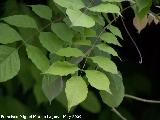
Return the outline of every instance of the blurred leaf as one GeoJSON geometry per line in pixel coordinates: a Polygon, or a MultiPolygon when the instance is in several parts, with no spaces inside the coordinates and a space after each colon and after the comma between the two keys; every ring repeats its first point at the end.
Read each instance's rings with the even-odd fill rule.
{"type": "Polygon", "coordinates": [[[68,80],[67,79],[65,91],[67,97],[68,105],[68,110],[69,112],[72,107],[77,105],[85,100],[87,96],[88,90],[87,86],[85,82],[82,77],[77,76],[73,76],[73,77],[68,80]]]}
{"type": "Polygon", "coordinates": [[[76,9],[80,9],[84,7],[85,7],[85,6],[82,0],[66,0],[68,1],[64,0],[54,0],[54,2],[63,7],[67,8],[76,9]]]}
{"type": "Polygon", "coordinates": [[[85,56],[83,52],[77,48],[73,48],[67,47],[68,48],[63,48],[56,52],[56,54],[60,56],[71,57],[76,57],[85,56]]]}
{"type": "Polygon", "coordinates": [[[64,23],[53,23],[51,27],[52,31],[62,40],[66,42],[67,42],[71,43],[72,41],[72,39],[74,35],[72,30],[64,23]]]}
{"type": "Polygon", "coordinates": [[[114,25],[109,25],[107,29],[108,29],[115,35],[121,38],[122,40],[123,38],[121,32],[118,27],[112,26],[114,25]]]}
{"type": "Polygon", "coordinates": [[[9,24],[17,27],[32,28],[36,28],[37,30],[38,27],[36,23],[33,18],[27,15],[12,15],[14,16],[9,16],[1,19],[3,20],[9,24]]]}
{"type": "Polygon", "coordinates": [[[103,33],[100,37],[102,40],[109,44],[113,44],[116,45],[121,46],[121,45],[118,41],[116,37],[116,36],[109,32],[104,32],[106,33],[103,33]]]}
{"type": "Polygon", "coordinates": [[[60,40],[54,33],[50,32],[40,32],[39,38],[41,43],[45,49],[46,48],[49,52],[53,53],[57,51],[58,50],[63,47],[63,41],[60,40]]]}
{"type": "Polygon", "coordinates": [[[109,3],[102,3],[98,5],[87,9],[94,12],[98,12],[109,13],[116,13],[120,14],[120,8],[116,5],[109,3]]]}
{"type": "Polygon", "coordinates": [[[67,9],[66,12],[69,17],[69,18],[71,21],[73,26],[79,26],[89,28],[94,26],[95,25],[95,21],[89,16],[83,13],[79,10],[77,10],[67,9]]]}
{"type": "Polygon", "coordinates": [[[99,113],[101,109],[101,105],[95,94],[93,92],[89,91],[88,94],[88,95],[85,101],[80,104],[82,108],[83,108],[88,111],[94,113],[99,113]]]}
{"type": "Polygon", "coordinates": [[[18,33],[17,31],[12,28],[8,25],[3,23],[0,23],[0,43],[5,44],[12,43],[17,41],[22,40],[22,38],[18,33]]]}
{"type": "Polygon", "coordinates": [[[20,69],[20,61],[18,53],[18,50],[14,48],[5,46],[4,45],[0,45],[0,82],[4,82],[8,80],[13,78],[13,77],[17,75],[20,69]]]}
{"type": "Polygon", "coordinates": [[[137,16],[135,16],[133,20],[133,24],[134,26],[138,31],[139,34],[146,26],[148,22],[148,19],[146,15],[143,19],[141,19],[137,16]]]}
{"type": "Polygon", "coordinates": [[[77,66],[66,61],[60,62],[62,61],[58,61],[58,62],[53,63],[45,73],[46,74],[57,75],[61,76],[65,76],[69,74],[72,74],[79,70],[79,68],[77,66]]]}
{"type": "Polygon", "coordinates": [[[36,66],[40,71],[41,69],[41,72],[43,72],[49,68],[49,60],[47,58],[39,48],[31,45],[27,45],[26,49],[28,56],[36,66]]]}
{"type": "Polygon", "coordinates": [[[42,83],[42,88],[45,95],[48,99],[50,103],[51,103],[53,99],[54,99],[62,92],[63,88],[63,82],[61,77],[54,76],[50,75],[44,75],[44,77],[42,83]]]}
{"type": "Polygon", "coordinates": [[[119,75],[108,74],[108,77],[110,81],[110,85],[111,93],[113,94],[110,94],[105,91],[100,91],[100,94],[104,103],[111,107],[118,107],[122,101],[124,97],[124,88],[123,84],[122,77],[123,76],[119,75]]]}
{"type": "Polygon", "coordinates": [[[98,56],[94,56],[96,57],[90,57],[94,63],[98,64],[98,66],[102,68],[102,69],[106,71],[114,74],[118,74],[117,67],[115,63],[108,58],[106,57],[98,56]]]}
{"type": "Polygon", "coordinates": [[[48,20],[51,20],[52,15],[52,11],[48,6],[44,5],[37,4],[39,5],[31,5],[33,11],[39,16],[48,20]]]}

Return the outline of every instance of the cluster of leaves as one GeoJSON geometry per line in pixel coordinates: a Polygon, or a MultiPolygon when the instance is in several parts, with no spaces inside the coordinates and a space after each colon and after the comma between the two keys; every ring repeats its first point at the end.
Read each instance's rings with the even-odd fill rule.
{"type": "MultiPolygon", "coordinates": [[[[88,109],[94,106],[89,105],[89,101],[93,100],[95,105],[99,104],[96,97],[93,92],[88,90],[88,86],[91,86],[100,91],[100,95],[104,103],[111,107],[117,107],[122,102],[124,95],[124,88],[121,75],[117,69],[116,64],[111,60],[111,56],[119,57],[116,51],[111,46],[115,45],[117,46],[121,46],[117,38],[123,39],[119,29],[109,23],[106,27],[102,13],[106,14],[111,13],[117,16],[121,15],[120,8],[120,3],[124,0],[103,0],[95,4],[89,1],[75,0],[53,0],[52,8],[45,5],[31,5],[26,7],[31,8],[33,13],[46,21],[47,25],[43,26],[40,26],[33,17],[23,14],[13,15],[6,17],[0,19],[0,82],[8,81],[17,75],[21,78],[24,85],[27,90],[30,86],[26,88],[27,81],[23,79],[29,79],[31,70],[38,82],[39,76],[43,76],[43,80],[33,88],[36,95],[37,99],[41,99],[41,94],[39,91],[42,83],[42,90],[50,102],[55,98],[60,101],[67,100],[68,112],[72,107],[81,103],[84,108],[88,109]],[[29,58],[40,72],[37,76],[26,62],[29,58]],[[28,75],[22,76],[27,72],[28,70],[28,75]],[[26,33],[29,28],[30,34],[26,33]],[[26,53],[23,51],[24,45],[26,53]]],[[[91,112],[95,110],[91,108],[91,112]]]]}

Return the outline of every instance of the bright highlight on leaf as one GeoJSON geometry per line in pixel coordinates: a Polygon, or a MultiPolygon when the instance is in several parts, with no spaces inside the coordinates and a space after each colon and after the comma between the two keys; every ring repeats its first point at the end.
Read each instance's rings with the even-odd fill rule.
{"type": "Polygon", "coordinates": [[[122,78],[122,76],[118,74],[119,75],[115,75],[109,74],[108,76],[111,83],[110,87],[112,94],[110,94],[105,91],[100,91],[100,94],[104,103],[111,107],[118,107],[123,100],[124,96],[124,88],[122,78]]]}
{"type": "Polygon", "coordinates": [[[103,33],[100,37],[101,39],[107,43],[116,45],[121,46],[121,45],[117,39],[116,36],[109,32],[107,32],[103,33]]]}
{"type": "Polygon", "coordinates": [[[77,105],[84,101],[87,97],[88,89],[86,84],[82,77],[78,76],[73,76],[73,77],[68,80],[67,79],[65,91],[67,97],[68,105],[68,110],[69,112],[72,107],[77,105]]]}
{"type": "Polygon", "coordinates": [[[108,58],[106,57],[98,56],[94,56],[96,57],[90,57],[90,60],[91,58],[93,62],[97,64],[98,64],[99,68],[100,67],[104,70],[113,74],[118,74],[117,67],[115,63],[108,58]]]}
{"type": "Polygon", "coordinates": [[[71,21],[73,26],[79,26],[89,28],[94,26],[95,25],[95,21],[89,16],[83,13],[79,10],[77,10],[67,9],[66,12],[69,17],[69,18],[71,21]]]}
{"type": "Polygon", "coordinates": [[[17,41],[22,40],[22,38],[18,33],[17,31],[12,28],[8,25],[3,23],[0,23],[0,43],[5,44],[12,43],[17,41]]]}
{"type": "Polygon", "coordinates": [[[0,82],[4,82],[8,80],[13,78],[13,77],[17,75],[20,69],[20,61],[18,53],[18,50],[14,48],[5,46],[4,45],[0,45],[0,82]]]}
{"type": "Polygon", "coordinates": [[[39,38],[41,43],[42,44],[44,48],[46,48],[49,52],[54,53],[63,47],[64,42],[57,37],[54,33],[50,32],[40,32],[39,38]]]}
{"type": "Polygon", "coordinates": [[[71,27],[70,29],[65,23],[53,23],[51,27],[52,31],[62,40],[66,42],[67,42],[71,43],[72,41],[72,39],[74,35],[72,29],[71,31],[71,27]]]}
{"type": "Polygon", "coordinates": [[[9,16],[2,19],[3,20],[9,24],[17,27],[32,28],[36,28],[37,30],[38,27],[34,19],[31,17],[27,15],[12,15],[14,16],[9,16]]]}
{"type": "Polygon", "coordinates": [[[84,7],[85,7],[85,6],[82,0],[53,0],[54,2],[63,7],[73,9],[80,9],[84,7]]]}
{"type": "Polygon", "coordinates": [[[49,7],[45,5],[39,5],[41,4],[37,5],[31,5],[32,9],[32,11],[33,11],[39,16],[42,18],[49,20],[51,20],[52,15],[52,11],[49,7]]]}
{"type": "Polygon", "coordinates": [[[103,90],[109,92],[107,93],[111,93],[110,88],[109,89],[110,82],[107,76],[103,73],[99,71],[93,70],[86,70],[85,72],[86,74],[87,79],[88,77],[88,81],[92,87],[94,87],[99,90],[103,90]]]}
{"type": "Polygon", "coordinates": [[[102,3],[98,5],[90,8],[87,8],[91,11],[96,12],[109,13],[116,13],[120,14],[120,8],[116,5],[109,3],[102,3]]]}
{"type": "Polygon", "coordinates": [[[46,71],[49,67],[49,60],[47,58],[39,48],[31,45],[27,45],[26,49],[28,56],[31,60],[41,72],[42,72],[46,71]]]}
{"type": "Polygon", "coordinates": [[[63,48],[56,52],[56,54],[60,56],[71,57],[76,57],[85,56],[83,52],[77,48],[73,48],[67,47],[68,48],[63,48]]]}
{"type": "Polygon", "coordinates": [[[66,61],[60,62],[62,61],[58,61],[58,62],[53,63],[45,73],[46,74],[57,75],[61,76],[65,76],[69,74],[74,74],[77,70],[78,72],[79,68],[77,66],[66,61]]]}

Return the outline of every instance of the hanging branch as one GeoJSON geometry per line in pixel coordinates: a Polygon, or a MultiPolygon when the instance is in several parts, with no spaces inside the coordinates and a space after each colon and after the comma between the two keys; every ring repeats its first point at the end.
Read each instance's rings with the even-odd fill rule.
{"type": "Polygon", "coordinates": [[[134,100],[147,103],[160,104],[160,101],[154,100],[150,100],[142,98],[141,98],[134,96],[126,94],[125,95],[126,98],[134,99],[134,100]]]}
{"type": "Polygon", "coordinates": [[[120,115],[122,114],[114,108],[112,108],[112,112],[113,112],[119,117],[123,120],[127,120],[124,116],[120,115]]]}

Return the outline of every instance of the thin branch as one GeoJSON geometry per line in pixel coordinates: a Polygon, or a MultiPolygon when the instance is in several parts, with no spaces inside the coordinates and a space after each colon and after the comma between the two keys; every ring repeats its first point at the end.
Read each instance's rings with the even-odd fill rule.
{"type": "Polygon", "coordinates": [[[127,120],[124,116],[120,115],[122,114],[114,108],[112,108],[112,111],[119,117],[123,120],[127,120]]]}
{"type": "Polygon", "coordinates": [[[143,60],[143,59],[140,49],[139,50],[138,46],[131,35],[126,26],[124,20],[123,22],[123,18],[121,18],[122,23],[127,33],[135,47],[136,48],[140,58],[139,63],[142,64],[143,60]]]}
{"type": "Polygon", "coordinates": [[[141,98],[134,96],[126,94],[125,97],[128,98],[133,99],[137,101],[148,103],[160,104],[160,101],[154,100],[150,100],[142,98],[141,98]]]}

